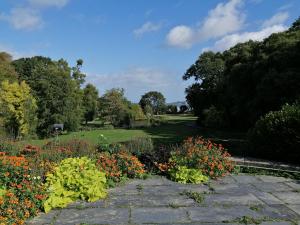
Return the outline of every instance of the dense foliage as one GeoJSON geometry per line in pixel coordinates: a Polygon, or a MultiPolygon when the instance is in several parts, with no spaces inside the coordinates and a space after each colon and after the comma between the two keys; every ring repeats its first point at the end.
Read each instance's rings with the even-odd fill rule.
{"type": "Polygon", "coordinates": [[[42,205],[46,195],[40,179],[40,177],[35,177],[29,167],[28,161],[23,157],[11,156],[7,156],[4,152],[0,153],[0,190],[2,190],[0,196],[0,224],[23,224],[25,220],[31,217],[36,215],[42,209],[42,205]]]}
{"type": "Polygon", "coordinates": [[[162,93],[155,91],[151,91],[146,93],[141,97],[141,99],[139,103],[143,110],[145,114],[152,114],[152,113],[156,115],[161,114],[166,112],[167,107],[165,98],[162,93]]]}
{"type": "Polygon", "coordinates": [[[188,168],[185,166],[177,166],[175,167],[170,169],[169,171],[171,179],[177,182],[185,184],[188,183],[199,184],[203,182],[207,182],[209,178],[207,176],[203,175],[199,169],[193,169],[188,168]]]}
{"type": "Polygon", "coordinates": [[[36,112],[37,108],[36,101],[32,95],[29,86],[23,80],[20,84],[17,82],[10,83],[6,80],[1,83],[0,92],[0,114],[3,119],[4,125],[9,133],[15,138],[25,136],[29,134],[35,133],[36,121],[36,112]]]}
{"type": "Polygon", "coordinates": [[[30,87],[37,102],[38,109],[37,112],[38,121],[37,128],[37,132],[39,136],[47,136],[51,131],[51,126],[56,123],[63,123],[67,130],[76,130],[78,127],[82,119],[82,91],[79,86],[82,81],[81,76],[71,76],[75,74],[78,75],[78,67],[75,69],[70,68],[67,62],[61,59],[57,61],[52,60],[49,58],[38,56],[36,57],[19,59],[13,62],[13,64],[19,76],[19,81],[24,80],[30,87]]]}
{"type": "Polygon", "coordinates": [[[70,203],[78,199],[86,200],[92,202],[107,196],[106,187],[106,179],[105,174],[99,171],[91,160],[86,157],[81,158],[68,158],[63,160],[54,170],[54,174],[48,174],[46,180],[46,185],[49,192],[49,196],[44,204],[44,208],[45,212],[47,212],[54,208],[60,207],[61,208],[66,206],[70,203]]]}
{"type": "Polygon", "coordinates": [[[271,159],[281,161],[286,161],[300,164],[300,107],[299,103],[296,104],[283,106],[281,110],[275,111],[270,112],[256,122],[254,128],[249,131],[250,150],[249,154],[263,158],[271,159]]]}
{"type": "Polygon", "coordinates": [[[299,23],[300,19],[298,19],[289,30],[279,33],[275,33],[261,42],[249,41],[245,43],[241,43],[222,53],[206,52],[202,53],[193,65],[188,69],[183,77],[185,80],[194,78],[196,82],[186,89],[187,96],[187,100],[202,124],[212,126],[228,127],[245,130],[249,129],[263,115],[272,110],[279,110],[281,106],[287,103],[292,103],[299,98],[300,82],[300,66],[299,62],[300,54],[300,36],[299,23]],[[212,117],[211,113],[217,116],[212,117]]]}
{"type": "Polygon", "coordinates": [[[196,169],[200,171],[203,175],[213,178],[221,177],[226,175],[234,170],[235,166],[230,158],[230,154],[220,145],[214,143],[209,140],[204,139],[200,137],[192,138],[192,137],[185,140],[183,144],[179,146],[172,152],[169,161],[165,163],[156,163],[157,167],[163,172],[172,173],[176,172],[180,167],[184,174],[190,173],[194,173],[194,171],[189,171],[185,169],[196,169]]]}

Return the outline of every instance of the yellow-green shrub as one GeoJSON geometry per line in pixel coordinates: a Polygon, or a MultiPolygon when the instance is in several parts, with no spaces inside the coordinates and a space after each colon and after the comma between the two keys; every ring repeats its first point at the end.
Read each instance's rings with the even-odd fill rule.
{"type": "Polygon", "coordinates": [[[68,158],[62,161],[61,162],[58,167],[55,168],[53,174],[48,174],[46,180],[46,184],[48,188],[49,194],[49,198],[45,201],[44,206],[45,212],[49,212],[53,208],[57,207],[62,208],[66,206],[70,203],[78,199],[86,200],[92,202],[107,196],[106,187],[106,182],[105,173],[99,171],[96,167],[93,161],[92,161],[86,157],[81,158],[68,158]]]}
{"type": "Polygon", "coordinates": [[[209,178],[207,176],[203,175],[199,169],[192,169],[188,168],[185,166],[176,166],[178,167],[171,168],[169,171],[169,172],[171,179],[177,182],[186,184],[187,183],[199,184],[203,182],[207,182],[209,178]]]}

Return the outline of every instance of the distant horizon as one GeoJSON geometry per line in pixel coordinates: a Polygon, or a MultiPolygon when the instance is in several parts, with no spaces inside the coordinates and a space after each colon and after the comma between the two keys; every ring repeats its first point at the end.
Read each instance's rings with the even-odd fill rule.
{"type": "Polygon", "coordinates": [[[95,1],[91,0],[82,1],[68,0],[17,0],[13,1],[3,0],[0,4],[0,19],[1,27],[0,50],[12,54],[14,58],[29,57],[39,55],[57,60],[63,58],[72,66],[76,64],[76,60],[80,58],[84,61],[82,71],[87,74],[86,83],[91,83],[97,87],[100,95],[112,88],[124,88],[126,97],[133,102],[138,102],[142,95],[149,91],[159,91],[165,96],[167,102],[185,101],[185,90],[193,81],[183,81],[182,76],[188,67],[193,64],[202,52],[207,50],[220,51],[228,49],[237,43],[247,41],[251,39],[260,41],[272,34],[286,30],[299,16],[300,1],[288,0],[281,1],[265,0],[213,0],[207,1],[189,0],[144,1],[134,0],[121,2],[112,0],[95,1]]]}

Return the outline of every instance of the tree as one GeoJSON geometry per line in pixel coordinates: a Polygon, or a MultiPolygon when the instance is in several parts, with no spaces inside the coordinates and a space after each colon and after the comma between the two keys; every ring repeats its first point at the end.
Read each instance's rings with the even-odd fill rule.
{"type": "Polygon", "coordinates": [[[177,112],[177,106],[175,105],[167,105],[167,113],[172,114],[176,114],[177,112]]]}
{"type": "Polygon", "coordinates": [[[0,83],[5,80],[7,80],[11,82],[17,81],[17,77],[18,77],[16,72],[13,66],[12,64],[11,66],[12,56],[5,52],[0,52],[0,83]]]}
{"type": "Polygon", "coordinates": [[[185,105],[181,105],[180,108],[180,113],[185,113],[188,109],[189,108],[185,105]]]}
{"type": "Polygon", "coordinates": [[[48,136],[51,130],[52,125],[56,123],[63,123],[65,128],[70,131],[74,131],[77,130],[82,120],[82,91],[77,81],[72,76],[72,70],[66,61],[62,59],[56,61],[40,56],[35,56],[37,57],[19,59],[13,62],[14,65],[19,75],[19,80],[25,80],[32,90],[33,94],[37,101],[38,111],[38,122],[37,131],[40,137],[48,136]]]}
{"type": "Polygon", "coordinates": [[[0,94],[0,114],[4,119],[4,123],[6,127],[11,133],[15,138],[21,136],[25,136],[28,134],[35,132],[36,116],[36,110],[37,108],[36,101],[30,92],[30,88],[24,80],[20,84],[16,82],[10,84],[8,81],[4,81],[1,83],[0,94]]]}
{"type": "Polygon", "coordinates": [[[129,117],[129,107],[130,103],[124,96],[124,89],[113,88],[113,89],[106,91],[106,92],[100,99],[100,116],[108,122],[109,122],[114,126],[121,126],[127,123],[128,123],[129,117]]]}
{"type": "Polygon", "coordinates": [[[85,88],[83,90],[83,100],[84,118],[86,123],[86,125],[88,121],[92,121],[95,117],[97,115],[98,107],[98,101],[97,103],[98,97],[98,92],[96,88],[96,87],[91,84],[87,84],[85,88]]]}
{"type": "Polygon", "coordinates": [[[201,54],[194,64],[189,67],[183,77],[184,80],[194,78],[196,82],[186,89],[186,99],[201,123],[210,118],[205,118],[208,114],[202,112],[207,112],[213,106],[225,121],[219,121],[218,124],[225,124],[232,128],[242,130],[248,130],[262,116],[271,111],[279,110],[281,106],[287,103],[291,103],[300,98],[300,66],[299,62],[300,54],[300,39],[299,18],[288,31],[279,33],[275,33],[271,35],[263,41],[259,42],[249,41],[244,43],[240,43],[221,53],[205,52],[201,54]]]}
{"type": "Polygon", "coordinates": [[[145,113],[147,113],[145,109],[147,108],[147,106],[151,108],[153,112],[153,113],[157,115],[165,112],[166,110],[166,102],[164,97],[162,94],[162,93],[155,91],[151,91],[147,93],[146,93],[142,96],[140,101],[139,103],[145,113]]]}

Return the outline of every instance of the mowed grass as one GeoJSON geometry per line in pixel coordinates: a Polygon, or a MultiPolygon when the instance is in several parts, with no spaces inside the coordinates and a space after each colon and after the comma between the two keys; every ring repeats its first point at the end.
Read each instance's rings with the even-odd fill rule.
{"type": "Polygon", "coordinates": [[[80,139],[88,141],[94,144],[98,144],[101,140],[100,135],[104,135],[107,139],[107,143],[116,143],[125,142],[138,137],[148,137],[152,138],[155,144],[174,144],[182,142],[186,137],[190,136],[194,136],[199,134],[199,130],[195,123],[197,118],[193,116],[189,115],[163,115],[162,118],[164,123],[159,126],[155,127],[142,128],[138,129],[102,129],[87,131],[72,132],[70,133],[58,136],[58,138],[52,138],[40,140],[30,140],[25,142],[31,144],[41,146],[45,144],[50,141],[64,141],[72,139],[80,139]]]}

